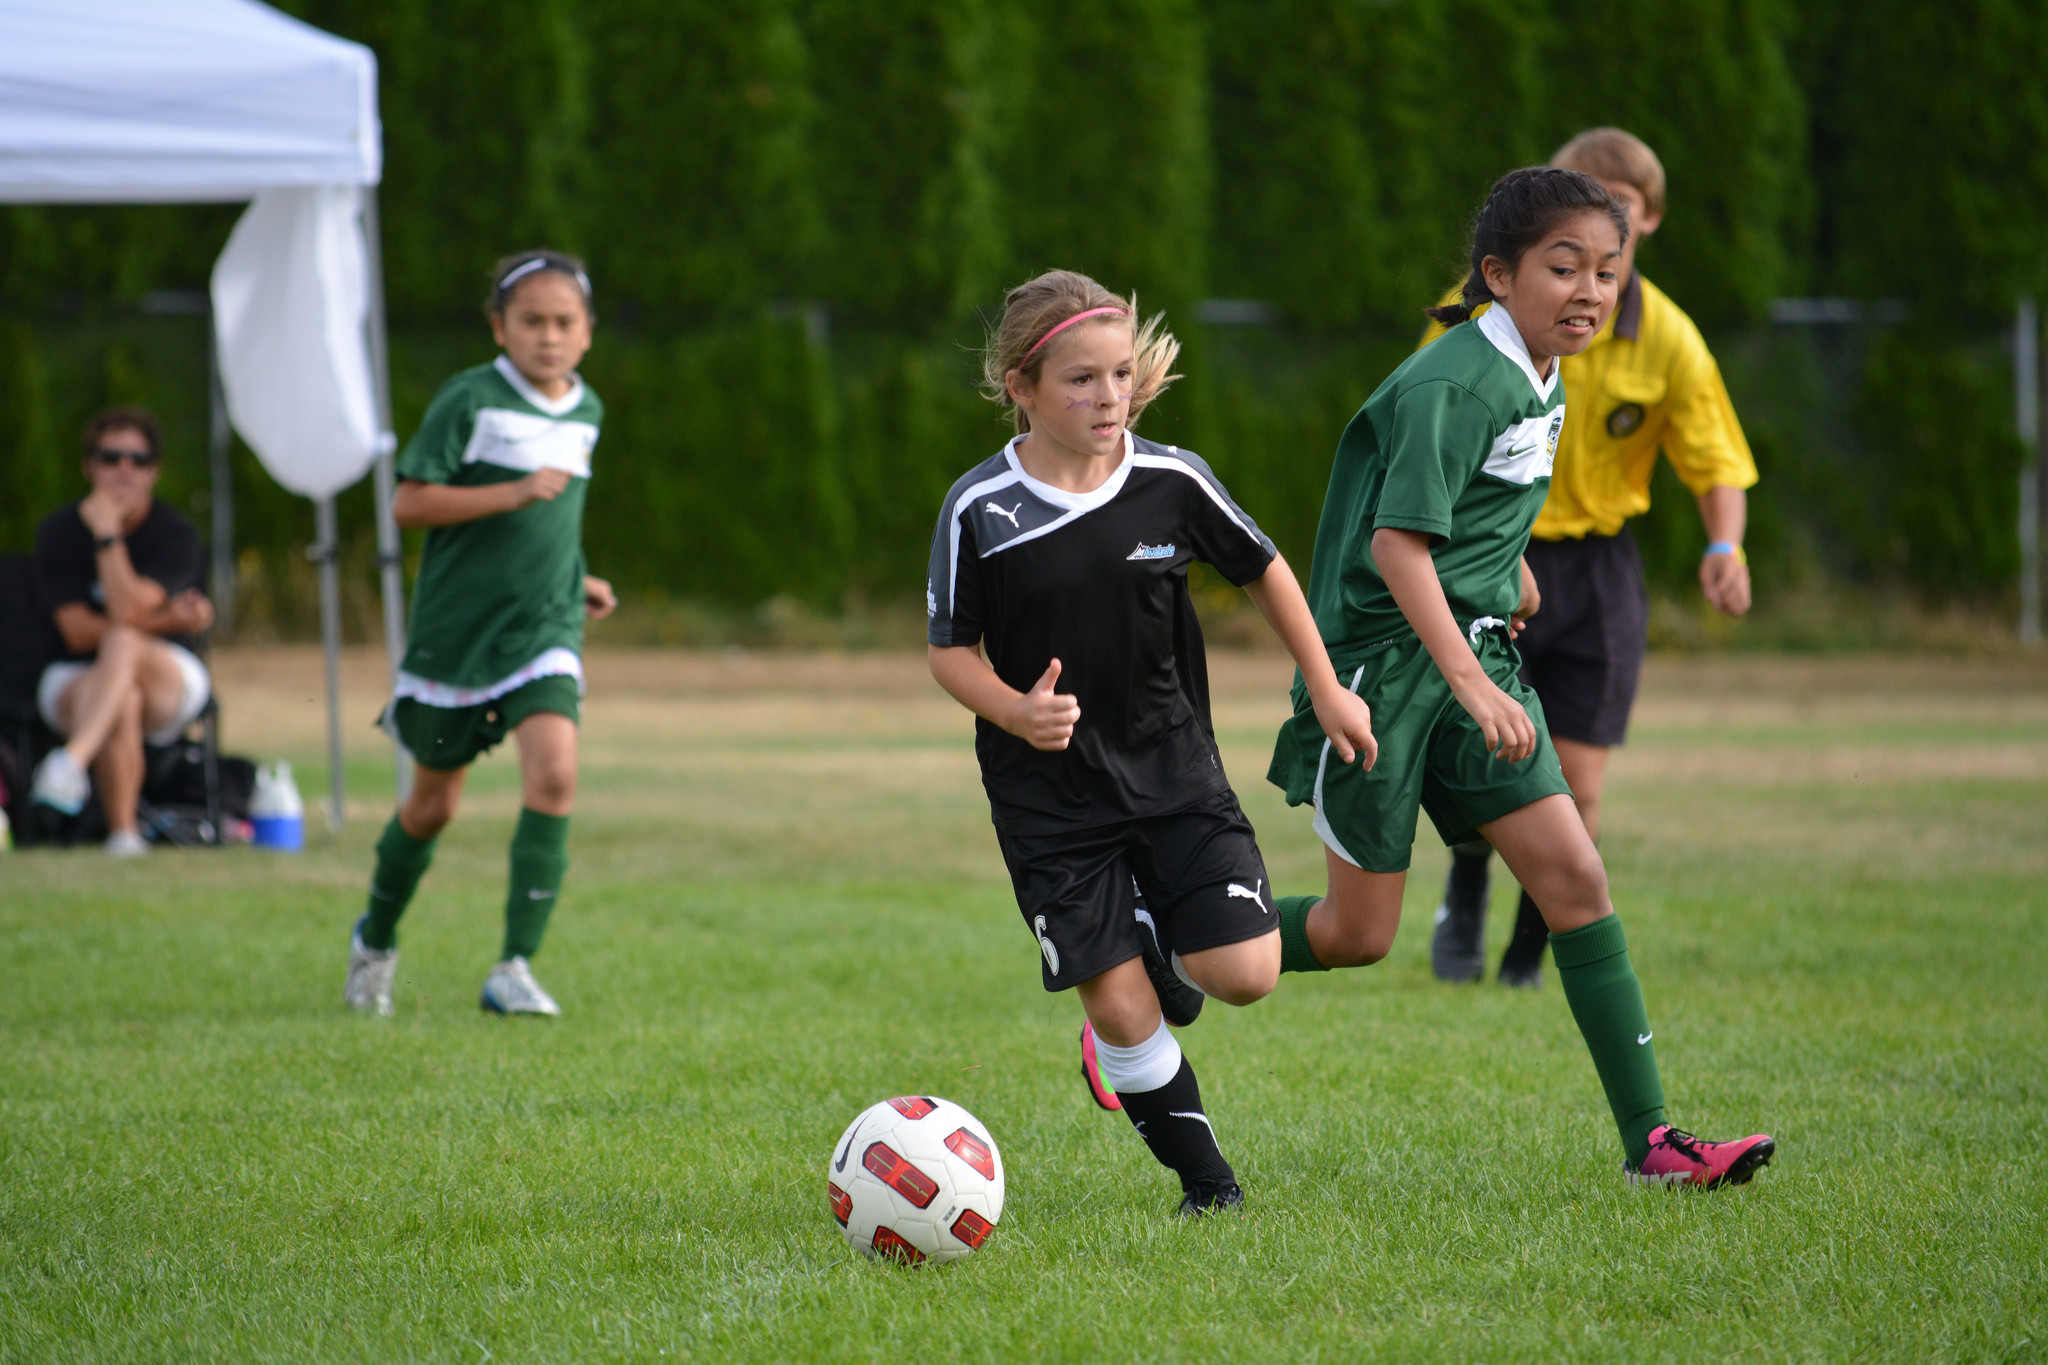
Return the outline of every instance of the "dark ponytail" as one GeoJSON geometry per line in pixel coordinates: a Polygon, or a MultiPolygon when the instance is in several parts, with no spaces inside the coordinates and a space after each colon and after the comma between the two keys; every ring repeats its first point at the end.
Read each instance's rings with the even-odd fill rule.
{"type": "Polygon", "coordinates": [[[1529,167],[1508,172],[1496,182],[1474,220],[1469,257],[1469,274],[1461,289],[1461,302],[1425,309],[1426,315],[1448,327],[1466,321],[1478,305],[1494,301],[1481,267],[1489,256],[1516,266],[1527,251],[1536,246],[1566,217],[1590,210],[1607,212],[1626,243],[1628,232],[1628,212],[1597,181],[1580,172],[1549,167],[1529,167]]]}

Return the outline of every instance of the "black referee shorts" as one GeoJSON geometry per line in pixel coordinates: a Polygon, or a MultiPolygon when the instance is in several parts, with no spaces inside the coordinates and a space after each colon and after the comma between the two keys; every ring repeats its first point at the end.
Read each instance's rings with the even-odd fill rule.
{"type": "Polygon", "coordinates": [[[1620,534],[1557,541],[1531,540],[1525,555],[1541,595],[1541,605],[1516,641],[1523,663],[1520,676],[1541,698],[1551,737],[1610,748],[1624,742],[1647,645],[1648,597],[1638,548],[1625,528],[1620,534]]]}
{"type": "Polygon", "coordinates": [[[1018,835],[998,830],[998,842],[1010,872],[1022,917],[1037,939],[1045,990],[1064,991],[1141,954],[1142,946],[1132,884],[1143,890],[1164,951],[1184,954],[1259,937],[1279,927],[1263,862],[1252,828],[1228,788],[1187,810],[1060,834],[1018,835]]]}

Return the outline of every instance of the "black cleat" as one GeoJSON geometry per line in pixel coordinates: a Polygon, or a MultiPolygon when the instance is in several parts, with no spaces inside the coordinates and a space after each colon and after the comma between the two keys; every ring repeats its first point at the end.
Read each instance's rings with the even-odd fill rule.
{"type": "Polygon", "coordinates": [[[1157,932],[1142,892],[1134,889],[1143,963],[1159,1001],[1162,1014],[1168,1024],[1183,1028],[1193,1023],[1200,1014],[1207,996],[1184,981],[1173,969],[1157,936],[1157,932]]]}
{"type": "Polygon", "coordinates": [[[1482,843],[1455,845],[1443,900],[1437,910],[1431,948],[1432,971],[1439,981],[1465,983],[1484,980],[1484,928],[1489,892],[1490,847],[1482,843]]]}
{"type": "Polygon", "coordinates": [[[1196,1218],[1214,1211],[1240,1208],[1244,1202],[1244,1194],[1234,1179],[1217,1181],[1199,1180],[1187,1188],[1177,1210],[1178,1216],[1196,1218]]]}
{"type": "Polygon", "coordinates": [[[1502,985],[1523,989],[1539,989],[1543,980],[1542,965],[1550,932],[1532,898],[1524,890],[1519,901],[1516,926],[1499,965],[1498,980],[1502,985]]]}

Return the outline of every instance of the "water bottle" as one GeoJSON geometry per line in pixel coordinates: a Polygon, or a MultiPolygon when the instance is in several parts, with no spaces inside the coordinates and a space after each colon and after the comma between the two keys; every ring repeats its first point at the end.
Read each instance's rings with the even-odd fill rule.
{"type": "Polygon", "coordinates": [[[252,842],[255,846],[293,852],[302,851],[304,844],[304,816],[302,800],[294,781],[289,763],[281,760],[275,763],[262,766],[257,771],[250,809],[254,833],[252,842]]]}

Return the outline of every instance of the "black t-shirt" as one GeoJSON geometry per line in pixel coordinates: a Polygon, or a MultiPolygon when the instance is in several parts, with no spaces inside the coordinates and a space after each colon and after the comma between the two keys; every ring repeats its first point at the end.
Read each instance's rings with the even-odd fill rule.
{"type": "MultiPolygon", "coordinates": [[[[98,576],[93,534],[79,516],[76,502],[49,514],[37,528],[35,564],[43,602],[51,613],[70,603],[84,603],[104,613],[106,600],[98,576]]],[[[159,584],[168,596],[204,586],[204,553],[194,525],[162,500],[154,500],[144,521],[124,537],[129,558],[137,574],[159,584]]],[[[189,637],[168,637],[187,648],[196,648],[196,641],[189,637]]],[[[73,655],[66,651],[62,657],[73,661],[90,659],[93,655],[73,655]]]]}
{"type": "Polygon", "coordinates": [[[1277,551],[1199,458],[1179,449],[1128,436],[1125,463],[1098,489],[1084,496],[1064,492],[1025,475],[1011,445],[961,478],[948,495],[934,538],[927,589],[929,643],[943,647],[983,643],[996,674],[1020,692],[1033,687],[1056,656],[1063,666],[1054,690],[1076,696],[1082,713],[1067,750],[1043,752],[982,719],[976,723],[976,750],[997,827],[1018,834],[1053,833],[1183,810],[1228,787],[1207,722],[1201,641],[1186,594],[1187,565],[1200,559],[1240,586],[1261,576],[1277,551]]]}

